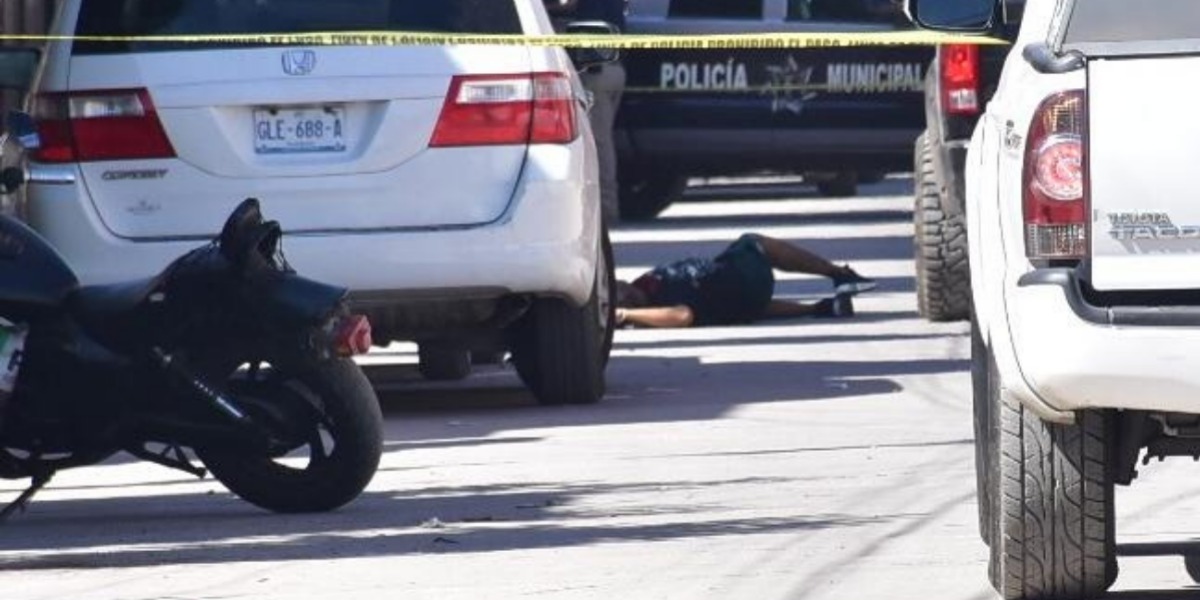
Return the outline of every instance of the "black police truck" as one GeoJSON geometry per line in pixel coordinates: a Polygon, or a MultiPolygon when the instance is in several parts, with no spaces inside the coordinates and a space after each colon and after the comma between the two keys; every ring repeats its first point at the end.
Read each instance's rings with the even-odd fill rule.
{"type": "MultiPolygon", "coordinates": [[[[628,84],[618,117],[616,140],[619,156],[622,218],[643,220],[657,215],[681,194],[688,177],[774,172],[802,174],[827,196],[855,195],[858,182],[877,180],[888,172],[912,169],[913,143],[924,127],[923,85],[934,51],[931,46],[860,46],[793,49],[678,49],[628,50],[623,55],[628,84]]],[[[628,0],[627,31],[634,34],[689,34],[799,32],[885,32],[911,28],[897,0],[628,0]]]]}
{"type": "MultiPolygon", "coordinates": [[[[922,316],[933,321],[963,320],[969,318],[971,302],[970,276],[965,221],[965,197],[964,170],[968,144],[986,102],[996,89],[1010,45],[989,45],[947,44],[938,47],[927,76],[925,91],[926,129],[916,141],[914,159],[914,247],[918,309],[922,316]]],[[[1008,40],[1015,39],[1024,7],[1024,0],[1004,0],[1000,34],[1008,40]]]]}

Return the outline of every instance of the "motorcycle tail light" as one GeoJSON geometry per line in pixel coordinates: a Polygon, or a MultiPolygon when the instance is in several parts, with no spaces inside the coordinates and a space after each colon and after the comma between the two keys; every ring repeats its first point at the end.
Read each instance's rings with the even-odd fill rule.
{"type": "Polygon", "coordinates": [[[357,314],[344,317],[336,326],[333,341],[333,349],[336,354],[343,357],[349,357],[368,353],[372,345],[372,336],[370,322],[366,316],[357,314]]]}

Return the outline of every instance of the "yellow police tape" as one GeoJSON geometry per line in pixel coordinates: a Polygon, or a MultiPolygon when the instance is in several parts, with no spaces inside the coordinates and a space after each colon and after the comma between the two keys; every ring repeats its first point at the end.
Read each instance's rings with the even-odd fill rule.
{"type": "Polygon", "coordinates": [[[137,36],[117,36],[10,34],[0,35],[0,41],[35,42],[81,41],[107,43],[125,43],[129,42],[179,44],[342,46],[347,45],[406,46],[479,45],[637,49],[787,49],[877,46],[922,46],[957,43],[984,45],[1007,44],[1003,40],[982,36],[949,34],[919,30],[910,31],[817,33],[793,32],[767,33],[652,35],[636,34],[604,35],[582,34],[554,35],[467,34],[377,31],[315,32],[296,34],[145,35],[137,36]]]}

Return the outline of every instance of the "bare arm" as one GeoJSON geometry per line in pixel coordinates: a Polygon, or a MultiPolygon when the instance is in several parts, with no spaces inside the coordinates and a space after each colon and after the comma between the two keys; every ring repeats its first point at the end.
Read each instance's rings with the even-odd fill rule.
{"type": "Polygon", "coordinates": [[[638,326],[656,328],[679,328],[692,326],[694,319],[694,314],[690,307],[683,305],[664,307],[624,308],[616,308],[616,315],[618,324],[631,323],[638,326]]]}

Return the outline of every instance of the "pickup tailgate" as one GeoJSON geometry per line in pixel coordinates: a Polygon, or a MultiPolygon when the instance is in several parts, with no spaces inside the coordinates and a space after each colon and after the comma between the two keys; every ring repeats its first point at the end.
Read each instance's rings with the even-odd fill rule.
{"type": "Polygon", "coordinates": [[[1189,75],[1200,72],[1200,56],[1156,57],[1093,59],[1088,66],[1089,155],[1090,193],[1093,218],[1091,241],[1091,284],[1100,291],[1200,289],[1200,190],[1196,190],[1200,161],[1200,123],[1185,106],[1200,95],[1200,79],[1189,75]]]}

